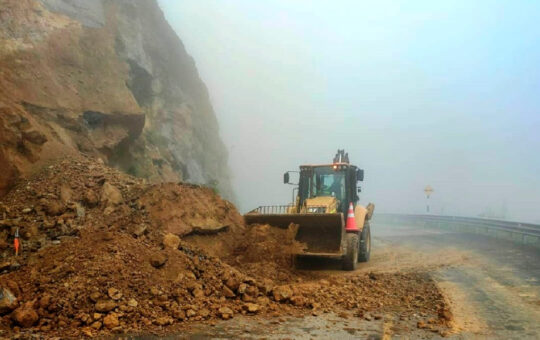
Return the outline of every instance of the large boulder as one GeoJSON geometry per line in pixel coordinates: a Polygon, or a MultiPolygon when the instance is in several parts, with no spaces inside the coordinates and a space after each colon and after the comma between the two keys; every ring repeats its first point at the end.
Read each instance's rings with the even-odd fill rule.
{"type": "Polygon", "coordinates": [[[112,329],[119,326],[120,323],[119,322],[117,315],[114,313],[109,313],[103,320],[103,324],[106,328],[111,329],[112,329]]]}
{"type": "Polygon", "coordinates": [[[119,290],[113,287],[112,287],[108,289],[108,295],[111,299],[116,300],[120,300],[118,299],[122,298],[122,292],[119,290]]]}
{"type": "Polygon", "coordinates": [[[165,235],[163,239],[163,244],[165,247],[169,247],[174,249],[178,249],[179,246],[181,241],[179,237],[177,235],[170,233],[169,233],[165,235]]]}
{"type": "Polygon", "coordinates": [[[59,200],[53,199],[42,199],[42,204],[45,210],[49,216],[55,216],[60,215],[65,212],[66,208],[64,204],[62,204],[59,200]]]}
{"type": "Polygon", "coordinates": [[[248,311],[250,313],[256,313],[260,310],[260,306],[256,304],[252,303],[247,303],[244,305],[244,309],[248,311]]]}
{"type": "Polygon", "coordinates": [[[16,309],[12,314],[12,319],[18,324],[23,327],[30,327],[34,325],[39,320],[39,316],[33,307],[33,302],[28,302],[16,309]]]}
{"type": "Polygon", "coordinates": [[[124,200],[121,191],[117,188],[108,182],[105,182],[102,187],[101,200],[102,204],[106,206],[111,206],[120,204],[124,202],[124,200]]]}
{"type": "Polygon", "coordinates": [[[288,300],[292,297],[293,293],[292,289],[288,286],[286,285],[282,285],[284,286],[278,286],[273,289],[272,293],[275,300],[279,302],[288,300]]]}
{"type": "Polygon", "coordinates": [[[62,202],[62,203],[66,204],[70,202],[71,201],[73,196],[73,192],[70,187],[66,184],[62,184],[60,188],[60,198],[62,202]]]}
{"type": "Polygon", "coordinates": [[[91,208],[96,206],[98,204],[99,200],[99,198],[95,191],[89,189],[84,195],[83,200],[86,205],[86,206],[91,207],[91,208]]]}
{"type": "Polygon", "coordinates": [[[117,303],[115,301],[109,300],[99,300],[95,305],[95,310],[98,312],[107,312],[111,311],[117,307],[117,303]]]}
{"type": "Polygon", "coordinates": [[[5,314],[10,312],[16,308],[18,304],[17,298],[15,296],[9,289],[5,288],[1,287],[3,288],[0,288],[0,314],[5,314]]]}
{"type": "Polygon", "coordinates": [[[162,267],[166,262],[168,258],[167,257],[165,254],[161,253],[156,253],[152,255],[150,259],[150,263],[153,267],[158,268],[162,267]]]}
{"type": "Polygon", "coordinates": [[[220,307],[218,311],[220,317],[225,320],[232,318],[234,315],[234,313],[232,309],[228,307],[220,307]]]}

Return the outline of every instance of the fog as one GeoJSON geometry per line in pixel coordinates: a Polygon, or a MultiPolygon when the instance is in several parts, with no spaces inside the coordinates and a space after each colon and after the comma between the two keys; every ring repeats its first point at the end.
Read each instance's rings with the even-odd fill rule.
{"type": "Polygon", "coordinates": [[[425,213],[426,199],[423,190],[429,183],[434,189],[431,204],[433,214],[498,217],[540,223],[540,2],[526,1],[287,1],[240,1],[160,0],[165,15],[195,60],[202,79],[206,83],[220,126],[222,137],[229,151],[229,160],[239,208],[244,211],[266,204],[290,203],[292,187],[282,184],[282,173],[287,170],[296,170],[300,163],[329,163],[338,148],[345,148],[353,162],[366,171],[360,202],[375,202],[377,212],[425,213]]]}

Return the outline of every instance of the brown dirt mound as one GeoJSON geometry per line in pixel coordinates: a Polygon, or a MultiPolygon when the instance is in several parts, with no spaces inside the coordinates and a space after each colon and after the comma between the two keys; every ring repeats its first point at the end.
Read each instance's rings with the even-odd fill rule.
{"type": "Polygon", "coordinates": [[[363,274],[333,275],[293,270],[291,255],[303,246],[294,241],[295,228],[285,230],[264,226],[244,227],[242,218],[232,204],[221,199],[211,189],[179,183],[153,185],[110,169],[88,157],[50,165],[28,181],[22,181],[0,203],[0,248],[2,259],[0,281],[0,326],[8,335],[17,332],[39,333],[45,336],[79,337],[117,333],[172,332],[194,321],[228,319],[237,314],[264,315],[319,313],[338,308],[354,311],[360,317],[364,311],[396,311],[410,314],[419,311],[440,321],[446,305],[432,280],[422,274],[363,274]],[[22,253],[15,258],[11,245],[17,227],[21,233],[22,253]]]}
{"type": "Polygon", "coordinates": [[[301,252],[306,246],[294,240],[298,227],[292,224],[288,229],[275,228],[268,225],[254,225],[249,228],[245,229],[242,233],[238,232],[235,235],[236,239],[235,246],[231,253],[224,257],[224,260],[249,275],[259,279],[268,278],[279,283],[285,283],[293,281],[299,276],[306,277],[305,273],[293,271],[294,264],[293,254],[301,252]]]}
{"type": "Polygon", "coordinates": [[[231,228],[241,226],[244,224],[242,216],[238,212],[232,203],[224,200],[214,193],[211,189],[193,185],[170,185],[170,183],[166,183],[152,186],[141,196],[140,201],[146,208],[154,224],[159,225],[162,230],[182,236],[193,234],[211,234],[231,228]]]}

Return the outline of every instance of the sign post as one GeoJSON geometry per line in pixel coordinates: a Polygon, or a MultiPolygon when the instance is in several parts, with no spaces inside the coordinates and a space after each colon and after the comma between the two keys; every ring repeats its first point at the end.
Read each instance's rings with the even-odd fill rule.
{"type": "Polygon", "coordinates": [[[424,190],[424,191],[426,195],[426,213],[428,214],[430,213],[430,209],[429,200],[430,196],[433,192],[434,191],[432,187],[429,185],[427,185],[424,190]]]}

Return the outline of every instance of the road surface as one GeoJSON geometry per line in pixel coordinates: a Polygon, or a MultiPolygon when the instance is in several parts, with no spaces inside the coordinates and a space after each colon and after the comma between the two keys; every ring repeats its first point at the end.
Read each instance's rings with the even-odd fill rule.
{"type": "Polygon", "coordinates": [[[421,229],[409,226],[389,226],[381,225],[377,230],[377,238],[387,245],[410,248],[419,254],[432,254],[437,257],[433,261],[447,262],[449,266],[433,271],[440,286],[451,300],[457,329],[461,331],[455,338],[465,338],[536,339],[540,338],[540,249],[474,234],[466,234],[434,229],[421,229]]]}

